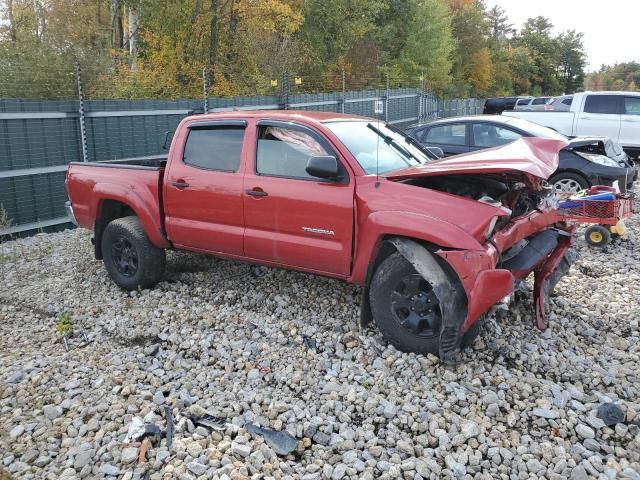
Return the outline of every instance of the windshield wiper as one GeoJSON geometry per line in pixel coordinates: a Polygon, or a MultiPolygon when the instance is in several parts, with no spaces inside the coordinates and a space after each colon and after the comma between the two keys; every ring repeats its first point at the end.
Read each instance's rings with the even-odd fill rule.
{"type": "Polygon", "coordinates": [[[423,145],[418,141],[398,128],[392,125],[386,125],[387,128],[396,133],[403,136],[405,142],[416,147],[430,159],[433,160],[438,159],[427,147],[423,145]]]}
{"type": "Polygon", "coordinates": [[[409,151],[403,147],[395,140],[391,136],[387,135],[371,123],[368,123],[366,126],[380,136],[385,142],[393,147],[406,157],[415,160],[419,164],[423,163],[409,151]]]}

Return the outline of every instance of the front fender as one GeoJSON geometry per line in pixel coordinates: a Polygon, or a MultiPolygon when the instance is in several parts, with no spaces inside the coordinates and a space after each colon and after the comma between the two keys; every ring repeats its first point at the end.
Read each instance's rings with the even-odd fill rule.
{"type": "Polygon", "coordinates": [[[168,248],[170,245],[163,231],[157,193],[145,188],[136,188],[136,186],[125,186],[113,183],[100,182],[95,184],[91,198],[93,203],[92,209],[95,213],[96,223],[101,215],[101,205],[106,200],[114,200],[122,203],[128,206],[133,210],[140,220],[148,237],[153,245],[159,248],[168,248]]]}
{"type": "Polygon", "coordinates": [[[367,270],[370,264],[374,262],[383,240],[389,237],[400,237],[411,238],[422,241],[447,249],[455,249],[471,251],[482,251],[483,247],[473,236],[458,226],[440,219],[421,214],[399,211],[381,211],[370,214],[363,223],[358,225],[358,240],[355,253],[355,258],[351,281],[358,284],[365,284],[367,277],[367,270]]]}

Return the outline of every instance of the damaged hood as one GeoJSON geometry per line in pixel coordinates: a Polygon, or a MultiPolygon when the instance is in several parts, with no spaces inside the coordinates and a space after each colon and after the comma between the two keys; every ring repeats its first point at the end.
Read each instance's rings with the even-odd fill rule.
{"type": "Polygon", "coordinates": [[[614,141],[610,138],[606,137],[576,137],[569,140],[569,144],[565,150],[588,151],[590,147],[595,147],[601,150],[602,154],[617,161],[623,161],[627,159],[627,155],[622,148],[619,143],[614,141]]]}
{"type": "Polygon", "coordinates": [[[507,145],[484,150],[474,153],[458,155],[416,166],[390,172],[384,177],[394,180],[400,180],[421,177],[460,174],[522,173],[529,176],[545,180],[557,169],[559,160],[559,151],[568,146],[570,142],[561,140],[538,138],[522,138],[507,145]]]}

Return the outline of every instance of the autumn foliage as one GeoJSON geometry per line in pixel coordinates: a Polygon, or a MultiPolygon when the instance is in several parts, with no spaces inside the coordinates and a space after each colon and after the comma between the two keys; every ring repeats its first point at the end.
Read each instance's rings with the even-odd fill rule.
{"type": "Polygon", "coordinates": [[[74,64],[81,64],[88,97],[173,98],[201,96],[205,87],[210,96],[276,94],[290,78],[299,79],[291,86],[299,91],[324,91],[340,89],[345,81],[350,89],[383,86],[387,78],[396,86],[426,87],[439,94],[459,97],[494,94],[559,93],[582,87],[585,59],[581,34],[573,31],[552,35],[550,21],[542,17],[528,20],[518,33],[498,6],[489,9],[479,0],[31,0],[3,0],[0,12],[0,94],[4,96],[47,96],[72,87],[74,64]]]}

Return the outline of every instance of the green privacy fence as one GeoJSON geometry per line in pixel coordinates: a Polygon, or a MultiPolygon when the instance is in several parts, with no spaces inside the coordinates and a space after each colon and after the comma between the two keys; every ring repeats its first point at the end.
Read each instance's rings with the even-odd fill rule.
{"type": "Polygon", "coordinates": [[[422,88],[383,88],[348,91],[343,87],[343,91],[315,93],[280,92],[276,95],[184,100],[84,100],[81,94],[74,100],[40,100],[0,99],[0,208],[0,218],[11,219],[0,224],[0,239],[9,235],[35,231],[69,223],[64,210],[64,203],[67,199],[64,183],[65,170],[68,164],[75,161],[97,161],[162,154],[165,132],[173,132],[180,121],[189,114],[240,109],[291,109],[341,112],[380,118],[390,123],[402,126],[446,116],[481,113],[482,101],[473,99],[461,100],[439,100],[422,88]],[[376,103],[383,108],[383,114],[376,114],[376,103]]]}

